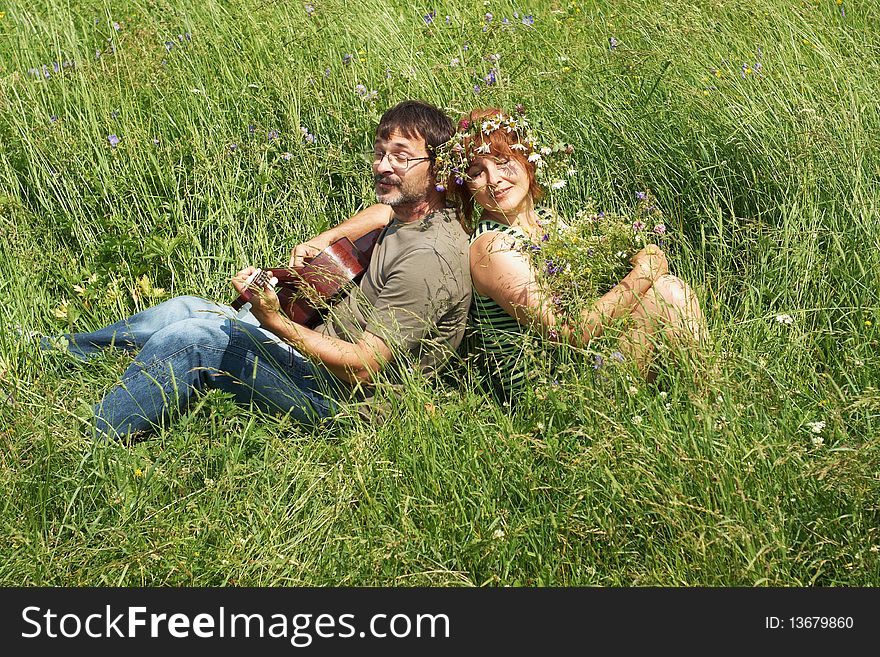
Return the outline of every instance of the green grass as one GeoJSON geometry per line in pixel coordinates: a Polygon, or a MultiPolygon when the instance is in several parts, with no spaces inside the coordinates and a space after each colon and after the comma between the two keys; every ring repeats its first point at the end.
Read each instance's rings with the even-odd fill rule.
{"type": "Polygon", "coordinates": [[[0,6],[0,290],[0,389],[15,402],[0,404],[0,582],[4,585],[709,585],[880,586],[880,385],[880,228],[880,109],[880,9],[873,0],[748,3],[740,0],[492,3],[472,9],[462,3],[315,2],[311,18],[300,4],[255,1],[13,2],[0,6]],[[167,430],[139,444],[92,444],[78,419],[117,380],[128,360],[112,354],[85,365],[37,352],[12,326],[50,333],[96,328],[177,293],[230,300],[229,276],[244,265],[285,263],[291,246],[371,202],[370,172],[358,160],[384,108],[413,96],[457,112],[480,106],[523,104],[556,135],[575,144],[579,177],[550,200],[564,216],[592,197],[600,207],[627,209],[638,190],[651,189],[676,237],[671,266],[698,291],[708,318],[713,346],[695,362],[661,372],[662,394],[616,370],[593,372],[589,358],[573,354],[557,386],[542,375],[512,406],[498,405],[479,389],[464,364],[442,385],[413,384],[379,426],[347,411],[330,429],[312,430],[238,406],[211,392],[167,430]],[[377,92],[374,101],[358,97],[357,84],[377,92]],[[496,86],[482,80],[492,65],[499,69],[496,86]],[[302,139],[301,125],[318,138],[313,146],[302,139]]]}

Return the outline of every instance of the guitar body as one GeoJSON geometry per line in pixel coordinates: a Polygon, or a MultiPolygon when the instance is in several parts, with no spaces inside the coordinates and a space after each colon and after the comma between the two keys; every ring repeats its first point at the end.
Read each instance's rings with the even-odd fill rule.
{"type": "MultiPolygon", "coordinates": [[[[366,270],[381,229],[376,229],[353,242],[345,237],[336,241],[300,268],[278,268],[264,269],[252,285],[258,289],[274,277],[277,281],[275,289],[283,312],[294,322],[312,328],[321,322],[321,310],[331,303],[349,284],[356,283],[366,270]]],[[[231,305],[237,311],[253,297],[254,291],[248,288],[231,305]]]]}

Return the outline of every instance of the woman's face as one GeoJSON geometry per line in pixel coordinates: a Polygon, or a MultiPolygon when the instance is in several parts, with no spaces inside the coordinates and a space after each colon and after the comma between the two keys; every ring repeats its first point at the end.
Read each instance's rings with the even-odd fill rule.
{"type": "Polygon", "coordinates": [[[514,158],[498,157],[489,154],[475,157],[467,171],[468,180],[467,185],[475,202],[491,213],[499,213],[507,216],[514,215],[529,208],[532,200],[529,190],[530,186],[529,176],[524,164],[514,158]]]}

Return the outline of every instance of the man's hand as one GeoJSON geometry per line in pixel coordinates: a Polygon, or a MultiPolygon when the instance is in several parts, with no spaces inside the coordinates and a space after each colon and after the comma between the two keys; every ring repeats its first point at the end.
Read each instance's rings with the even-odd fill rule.
{"type": "Polygon", "coordinates": [[[267,284],[266,286],[261,288],[247,282],[249,277],[257,271],[257,267],[249,266],[237,273],[232,279],[233,286],[239,294],[248,288],[253,294],[251,301],[251,312],[263,324],[265,318],[280,311],[280,302],[272,286],[267,284]]]}
{"type": "Polygon", "coordinates": [[[314,239],[297,245],[293,248],[289,264],[290,268],[300,268],[306,264],[306,259],[311,259],[317,255],[330,244],[323,244],[316,238],[314,239]]]}
{"type": "Polygon", "coordinates": [[[668,264],[666,256],[658,246],[652,244],[647,246],[635,254],[630,261],[636,270],[638,270],[641,277],[649,279],[653,282],[663,275],[668,273],[668,264]]]}

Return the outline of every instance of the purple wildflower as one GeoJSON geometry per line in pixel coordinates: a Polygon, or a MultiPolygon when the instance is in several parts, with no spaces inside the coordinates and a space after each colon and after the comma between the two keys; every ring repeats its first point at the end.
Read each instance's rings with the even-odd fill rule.
{"type": "Polygon", "coordinates": [[[367,93],[367,88],[362,84],[358,84],[355,88],[355,93],[360,97],[364,97],[367,93]]]}
{"type": "Polygon", "coordinates": [[[451,22],[451,16],[447,15],[446,14],[445,21],[448,26],[451,22]]]}
{"type": "Polygon", "coordinates": [[[436,15],[436,11],[432,10],[431,12],[423,16],[423,19],[426,25],[430,26],[433,22],[436,15]]]}
{"type": "Polygon", "coordinates": [[[611,359],[619,363],[623,363],[625,360],[625,358],[621,351],[615,351],[610,354],[611,359]]]}
{"type": "Polygon", "coordinates": [[[175,46],[174,42],[170,41],[166,41],[164,44],[165,46],[167,51],[171,51],[174,46],[175,46]]]}
{"type": "Polygon", "coordinates": [[[282,160],[288,161],[292,159],[292,153],[288,152],[284,152],[280,156],[282,160]]]}
{"type": "Polygon", "coordinates": [[[152,140],[153,144],[158,146],[160,144],[160,140],[156,138],[155,138],[152,140]]]}
{"type": "Polygon", "coordinates": [[[331,68],[329,67],[325,69],[323,75],[325,78],[329,77],[331,73],[331,68]]]}
{"type": "Polygon", "coordinates": [[[279,134],[278,130],[273,129],[268,132],[268,141],[271,142],[277,140],[279,136],[279,134]]]}
{"type": "Polygon", "coordinates": [[[548,337],[553,340],[557,339],[558,337],[558,332],[555,328],[550,328],[548,331],[548,337]]]}
{"type": "Polygon", "coordinates": [[[120,142],[120,138],[115,134],[111,134],[107,136],[111,147],[115,148],[120,142]]]}
{"type": "Polygon", "coordinates": [[[54,115],[50,117],[50,122],[53,123],[57,122],[58,118],[58,117],[54,115]]]}
{"type": "Polygon", "coordinates": [[[636,193],[636,198],[641,201],[645,200],[647,195],[646,196],[646,192],[640,191],[636,193]]]}
{"type": "Polygon", "coordinates": [[[228,148],[230,152],[234,152],[238,149],[238,145],[235,143],[231,143],[228,147],[228,148]]]}
{"type": "Polygon", "coordinates": [[[309,3],[304,6],[305,11],[308,17],[313,15],[315,9],[314,5],[313,5],[309,3]]]}
{"type": "Polygon", "coordinates": [[[613,50],[617,48],[619,44],[619,42],[615,37],[611,36],[610,38],[609,36],[609,49],[613,50]]]}
{"type": "Polygon", "coordinates": [[[456,176],[454,179],[455,183],[459,186],[463,186],[464,184],[464,179],[460,176],[456,176]]]}
{"type": "Polygon", "coordinates": [[[544,233],[541,238],[542,242],[545,242],[549,241],[550,237],[551,236],[547,233],[544,233]]]}
{"type": "Polygon", "coordinates": [[[528,15],[522,18],[522,24],[528,26],[533,26],[535,21],[533,15],[528,15]]]}
{"type": "Polygon", "coordinates": [[[59,73],[60,72],[61,68],[60,64],[57,62],[53,62],[53,69],[55,73],[59,73]]]}
{"type": "Polygon", "coordinates": [[[492,13],[491,12],[487,12],[484,17],[486,23],[487,22],[488,23],[492,21],[494,17],[492,13]]]}
{"type": "Polygon", "coordinates": [[[492,68],[484,78],[486,84],[491,86],[497,82],[497,69],[492,68]]]}
{"type": "Polygon", "coordinates": [[[117,31],[121,30],[121,27],[119,23],[118,22],[114,22],[113,21],[112,26],[115,31],[117,31]]]}
{"type": "Polygon", "coordinates": [[[119,114],[119,110],[115,110],[111,112],[111,119],[115,119],[118,118],[119,114]]]}
{"type": "Polygon", "coordinates": [[[525,112],[525,108],[523,104],[519,103],[518,102],[515,106],[515,112],[518,114],[523,115],[525,112]]]}
{"type": "Polygon", "coordinates": [[[248,131],[250,135],[254,135],[255,133],[256,126],[253,124],[249,124],[248,127],[248,131]]]}
{"type": "Polygon", "coordinates": [[[663,235],[665,234],[667,230],[665,225],[661,223],[656,225],[655,225],[653,229],[654,233],[658,235],[663,235]]]}
{"type": "Polygon", "coordinates": [[[604,359],[601,355],[597,354],[594,356],[593,369],[597,370],[602,368],[604,364],[604,359]]]}
{"type": "Polygon", "coordinates": [[[645,228],[645,224],[640,220],[635,220],[637,221],[633,222],[632,227],[635,232],[639,232],[643,230],[645,228]]]}
{"type": "Polygon", "coordinates": [[[446,187],[442,184],[437,183],[435,187],[436,191],[442,193],[446,191],[446,187]]]}
{"type": "Polygon", "coordinates": [[[592,257],[594,254],[594,249],[592,248],[588,248],[587,251],[587,255],[588,257],[592,257]]]}
{"type": "Polygon", "coordinates": [[[474,94],[480,94],[481,90],[481,87],[478,85],[474,85],[473,90],[474,94]]]}
{"type": "Polygon", "coordinates": [[[353,54],[344,54],[342,58],[342,63],[345,65],[349,65],[351,62],[353,58],[353,54]]]}

